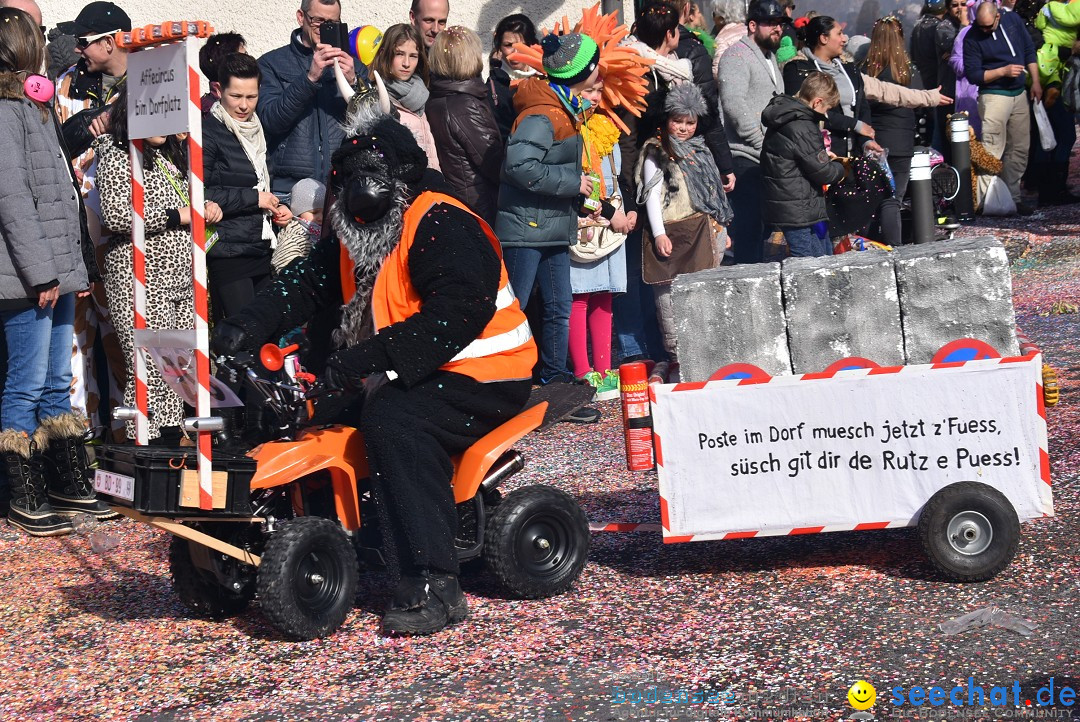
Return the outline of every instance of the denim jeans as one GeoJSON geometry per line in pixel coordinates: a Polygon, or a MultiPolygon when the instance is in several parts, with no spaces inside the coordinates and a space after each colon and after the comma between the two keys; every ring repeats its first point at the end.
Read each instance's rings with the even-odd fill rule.
{"type": "Polygon", "coordinates": [[[572,303],[568,246],[551,246],[547,247],[507,247],[502,250],[510,284],[522,309],[526,307],[535,282],[538,287],[543,309],[540,344],[540,382],[546,383],[561,374],[569,374],[567,363],[569,339],[569,321],[572,303]]]}
{"type": "Polygon", "coordinates": [[[0,427],[33,434],[42,420],[71,412],[70,393],[72,378],[72,354],[75,293],[60,295],[55,308],[39,308],[36,304],[30,309],[0,312],[0,316],[7,344],[7,374],[0,404],[0,427]]]}
{"type": "MultiPolygon", "coordinates": [[[[643,282],[641,266],[642,220],[639,220],[639,226],[629,234],[625,242],[626,248],[627,293],[616,295],[613,301],[613,320],[621,358],[640,355],[658,361],[663,355],[663,346],[657,322],[655,300],[652,289],[643,282]]],[[[639,217],[644,219],[644,208],[641,208],[639,217]]]]}
{"type": "Polygon", "coordinates": [[[796,257],[817,256],[832,256],[833,252],[831,241],[828,237],[820,239],[813,227],[797,228],[798,229],[787,228],[783,230],[784,235],[792,255],[796,257]]]}
{"type": "Polygon", "coordinates": [[[769,235],[765,230],[762,214],[762,200],[764,184],[760,163],[737,155],[734,160],[736,179],[736,185],[729,198],[734,214],[729,231],[733,245],[735,264],[758,263],[764,262],[765,241],[769,235]]]}

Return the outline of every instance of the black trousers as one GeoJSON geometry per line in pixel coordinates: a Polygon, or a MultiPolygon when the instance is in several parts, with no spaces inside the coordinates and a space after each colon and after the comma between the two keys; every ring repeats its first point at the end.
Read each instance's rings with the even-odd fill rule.
{"type": "Polygon", "coordinates": [[[529,380],[481,383],[460,374],[439,372],[409,389],[396,380],[381,387],[363,401],[359,426],[364,436],[384,546],[392,570],[404,574],[423,569],[441,573],[457,574],[458,563],[454,542],[458,519],[451,486],[453,470],[451,457],[467,449],[472,443],[521,411],[530,394],[529,380]]]}
{"type": "Polygon", "coordinates": [[[266,274],[237,278],[221,277],[225,274],[212,274],[208,283],[208,289],[210,294],[213,314],[215,322],[236,314],[245,309],[254,299],[257,294],[270,284],[271,278],[268,265],[266,274]]]}
{"type": "Polygon", "coordinates": [[[729,195],[734,215],[729,230],[733,245],[734,259],[737,264],[746,263],[759,263],[764,261],[764,242],[766,238],[762,217],[763,179],[760,164],[745,157],[735,156],[734,161],[736,180],[735,188],[729,195]]]}

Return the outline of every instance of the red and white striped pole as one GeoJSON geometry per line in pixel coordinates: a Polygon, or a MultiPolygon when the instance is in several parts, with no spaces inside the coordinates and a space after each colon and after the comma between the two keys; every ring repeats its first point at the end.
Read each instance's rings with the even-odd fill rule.
{"type": "MultiPolygon", "coordinates": [[[[133,254],[133,274],[134,278],[133,291],[133,329],[138,330],[146,328],[146,276],[145,253],[145,202],[143,164],[143,140],[134,139],[129,142],[132,184],[131,188],[132,214],[131,235],[133,254]]],[[[147,371],[144,357],[137,344],[133,344],[135,381],[135,406],[138,413],[134,420],[136,445],[144,445],[148,444],[148,402],[147,371]]]]}
{"type": "MultiPolygon", "coordinates": [[[[204,207],[202,121],[198,65],[198,53],[195,42],[190,37],[185,39],[188,76],[188,137],[189,195],[191,207],[191,230],[193,241],[193,265],[196,345],[195,352],[198,389],[196,416],[203,418],[211,416],[208,314],[208,293],[206,263],[206,241],[204,207]]],[[[199,430],[197,435],[199,495],[199,509],[212,510],[212,468],[211,431],[199,430]]]]}

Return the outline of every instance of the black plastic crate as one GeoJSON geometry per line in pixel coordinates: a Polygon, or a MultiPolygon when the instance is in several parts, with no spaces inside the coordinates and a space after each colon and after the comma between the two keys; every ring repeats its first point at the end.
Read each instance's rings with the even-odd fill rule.
{"type": "Polygon", "coordinates": [[[212,456],[213,471],[224,471],[228,473],[225,509],[208,510],[180,506],[182,472],[186,470],[197,470],[197,453],[193,447],[175,448],[126,445],[105,445],[96,447],[97,466],[102,470],[134,478],[134,501],[108,495],[104,495],[113,504],[129,507],[144,514],[159,516],[251,516],[250,483],[256,469],[256,461],[250,457],[231,455],[215,451],[212,456]]]}

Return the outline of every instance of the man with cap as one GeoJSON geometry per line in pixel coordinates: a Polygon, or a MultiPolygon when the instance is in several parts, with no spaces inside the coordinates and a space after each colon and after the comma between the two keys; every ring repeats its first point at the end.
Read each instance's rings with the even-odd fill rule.
{"type": "MultiPolygon", "coordinates": [[[[584,198],[592,193],[593,181],[582,173],[582,142],[580,131],[587,104],[578,94],[597,81],[599,74],[599,47],[589,36],[577,33],[562,35],[548,34],[541,42],[546,78],[527,78],[518,85],[513,102],[518,115],[511,129],[503,168],[495,230],[502,243],[510,283],[521,306],[525,307],[537,281],[543,308],[540,384],[575,381],[567,366],[570,315],[572,303],[569,247],[577,241],[578,217],[584,198]]],[[[585,421],[595,421],[599,414],[591,409],[585,421]]]]}
{"type": "Polygon", "coordinates": [[[724,125],[734,161],[734,169],[739,182],[729,196],[734,213],[730,231],[736,263],[753,263],[763,261],[765,235],[761,207],[763,180],[760,167],[760,156],[764,135],[761,115],[774,95],[784,93],[784,82],[776,57],[785,26],[790,20],[778,0],[753,0],[748,7],[747,34],[724,52],[718,67],[720,106],[724,115],[724,125]]]}
{"type": "MultiPolygon", "coordinates": [[[[115,42],[114,33],[131,30],[131,20],[125,11],[112,2],[97,0],[84,6],[72,24],[71,32],[77,37],[76,50],[81,59],[57,79],[55,109],[63,125],[63,134],[87,210],[88,233],[96,248],[98,268],[104,267],[104,245],[102,238],[100,203],[95,184],[96,165],[90,143],[108,130],[108,114],[105,109],[114,102],[125,87],[128,53],[115,42]]],[[[100,408],[104,387],[108,384],[108,399],[122,399],[126,364],[109,316],[103,284],[94,284],[91,296],[76,299],[73,375],[75,379],[72,398],[73,409],[85,413],[91,422],[107,427],[113,424],[108,408],[100,408]],[[98,379],[95,346],[100,342],[108,361],[108,379],[98,379]]],[[[122,422],[115,429],[122,438],[122,422]]]]}
{"type": "Polygon", "coordinates": [[[536,352],[527,321],[509,286],[496,235],[477,215],[451,196],[441,175],[427,168],[427,157],[409,130],[389,116],[389,101],[376,114],[353,98],[344,143],[332,155],[330,223],[335,231],[322,239],[307,258],[292,262],[246,310],[217,324],[211,346],[215,353],[236,358],[321,315],[341,309],[341,324],[330,334],[338,350],[329,357],[323,379],[326,387],[349,393],[348,422],[362,430],[387,566],[401,578],[381,622],[384,634],[428,635],[466,618],[469,609],[459,584],[455,537],[458,519],[451,485],[452,457],[519,412],[527,401],[536,352]]]}

